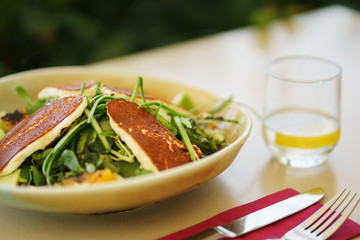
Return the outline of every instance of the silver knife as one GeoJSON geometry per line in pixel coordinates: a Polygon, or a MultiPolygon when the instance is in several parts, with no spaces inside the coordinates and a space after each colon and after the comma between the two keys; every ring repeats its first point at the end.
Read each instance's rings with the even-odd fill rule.
{"type": "Polygon", "coordinates": [[[185,239],[191,240],[195,240],[199,239],[204,240],[213,240],[222,238],[227,237],[233,238],[245,234],[272,223],[291,215],[304,209],[312,205],[320,200],[324,195],[324,190],[321,188],[316,188],[311,190],[294,196],[269,206],[255,212],[249,214],[241,218],[226,224],[207,229],[190,237],[185,239]]]}

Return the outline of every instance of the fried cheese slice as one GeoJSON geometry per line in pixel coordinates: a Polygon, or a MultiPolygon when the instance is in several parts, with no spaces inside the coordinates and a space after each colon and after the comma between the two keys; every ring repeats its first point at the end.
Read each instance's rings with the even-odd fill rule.
{"type": "MultiPolygon", "coordinates": [[[[107,103],[107,110],[110,121],[110,124],[113,129],[127,145],[132,151],[144,169],[156,172],[185,164],[191,162],[191,159],[189,153],[185,144],[177,139],[168,129],[159,122],[156,119],[146,108],[138,108],[138,103],[117,99],[113,99],[107,103]]],[[[195,150],[200,158],[201,154],[200,149],[194,146],[195,150]]]]}
{"type": "MultiPolygon", "coordinates": [[[[123,98],[128,99],[130,99],[133,93],[134,92],[128,89],[123,89],[114,87],[107,84],[104,84],[101,89],[101,92],[105,95],[114,96],[123,98]]],[[[152,97],[154,96],[145,95],[145,99],[151,101],[161,101],[161,99],[160,98],[152,97]]],[[[140,93],[138,93],[135,100],[137,103],[138,101],[143,102],[142,97],[140,93]]]]}
{"type": "MultiPolygon", "coordinates": [[[[118,88],[105,84],[101,87],[101,92],[105,95],[120,97],[129,100],[132,96],[133,92],[131,90],[118,88]]],[[[179,106],[160,98],[149,95],[145,95],[145,100],[149,102],[156,102],[160,103],[163,102],[163,104],[179,112],[185,112],[187,111],[183,108],[179,106]]],[[[139,103],[139,104],[144,102],[140,93],[138,93],[135,98],[135,102],[139,103]]]]}
{"type": "Polygon", "coordinates": [[[73,95],[55,100],[39,109],[34,113],[23,120],[6,134],[0,141],[0,176],[9,174],[15,170],[33,153],[41,149],[45,149],[50,144],[61,135],[63,129],[68,127],[77,119],[81,116],[88,103],[83,95],[73,95]]]}
{"type": "MultiPolygon", "coordinates": [[[[37,97],[42,100],[47,99],[51,97],[62,97],[81,94],[80,93],[83,82],[73,82],[75,83],[71,83],[57,86],[53,87],[47,87],[43,89],[39,92],[37,97]]],[[[97,83],[94,81],[86,81],[85,84],[83,95],[90,97],[94,97],[96,93],[96,87],[97,83]]]]}

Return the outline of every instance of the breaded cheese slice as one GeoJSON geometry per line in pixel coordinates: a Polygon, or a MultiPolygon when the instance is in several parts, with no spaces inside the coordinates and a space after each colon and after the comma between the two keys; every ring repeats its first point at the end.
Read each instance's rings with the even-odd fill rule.
{"type": "Polygon", "coordinates": [[[74,95],[55,100],[39,109],[34,113],[23,120],[5,135],[0,141],[0,176],[9,174],[18,168],[24,161],[28,157],[33,153],[48,146],[50,144],[61,135],[62,130],[70,126],[75,120],[81,116],[88,103],[83,95],[74,95]]]}
{"type": "MultiPolygon", "coordinates": [[[[37,97],[42,100],[47,99],[51,97],[62,97],[81,94],[80,93],[83,82],[73,82],[75,83],[71,83],[52,87],[47,87],[43,89],[39,92],[37,97]]],[[[96,93],[96,87],[97,83],[94,81],[86,81],[85,84],[83,95],[90,97],[94,97],[96,93]]]]}
{"type": "MultiPolygon", "coordinates": [[[[104,84],[101,89],[102,94],[111,96],[120,97],[125,99],[130,100],[131,97],[133,93],[133,91],[126,89],[121,89],[111,86],[104,84]]],[[[156,102],[160,103],[163,102],[163,104],[177,111],[183,113],[187,111],[183,108],[179,106],[160,98],[148,95],[143,96],[145,97],[146,101],[151,102],[156,102]]],[[[139,92],[136,96],[135,101],[136,102],[140,104],[144,102],[140,93],[139,92]]]]}
{"type": "MultiPolygon", "coordinates": [[[[139,108],[137,103],[124,100],[114,99],[107,103],[107,112],[110,120],[110,124],[113,129],[127,145],[132,151],[143,168],[155,172],[167,169],[191,162],[191,159],[189,153],[185,144],[177,139],[168,129],[159,122],[156,119],[146,108],[139,108]]],[[[195,150],[200,158],[201,154],[200,149],[194,146],[195,150]]]]}
{"type": "MultiPolygon", "coordinates": [[[[134,92],[128,89],[122,89],[111,86],[107,84],[104,84],[101,89],[101,93],[105,95],[120,97],[121,97],[125,99],[130,99],[133,93],[134,92]]],[[[152,97],[154,96],[145,95],[145,99],[150,101],[153,100],[161,100],[158,98],[152,97]]],[[[141,101],[143,103],[141,94],[138,93],[136,97],[136,101],[141,101]]]]}

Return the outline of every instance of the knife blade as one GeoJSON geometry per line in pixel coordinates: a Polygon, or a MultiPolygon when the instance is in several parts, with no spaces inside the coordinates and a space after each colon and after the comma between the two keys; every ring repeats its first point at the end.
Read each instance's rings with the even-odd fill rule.
{"type": "Polygon", "coordinates": [[[245,234],[275,222],[289,216],[306,208],[312,205],[320,200],[324,195],[324,190],[321,188],[316,188],[306,192],[301,193],[269,206],[249,214],[243,217],[236,220],[220,226],[216,226],[212,228],[207,229],[201,232],[191,236],[185,239],[191,240],[195,240],[199,239],[203,240],[207,239],[210,240],[219,239],[224,237],[228,237],[233,238],[245,234]]]}

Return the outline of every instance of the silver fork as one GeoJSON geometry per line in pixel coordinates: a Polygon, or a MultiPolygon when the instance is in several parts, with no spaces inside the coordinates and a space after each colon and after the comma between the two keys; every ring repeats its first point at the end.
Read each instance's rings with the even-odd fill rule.
{"type": "Polygon", "coordinates": [[[338,230],[338,229],[345,221],[348,218],[359,202],[360,199],[355,192],[349,199],[350,192],[344,189],[337,194],[328,202],[321,208],[311,216],[302,223],[285,234],[280,240],[323,240],[328,238],[338,230]],[[344,212],[345,208],[348,210],[344,212]],[[348,199],[347,201],[344,200],[348,199]]]}

